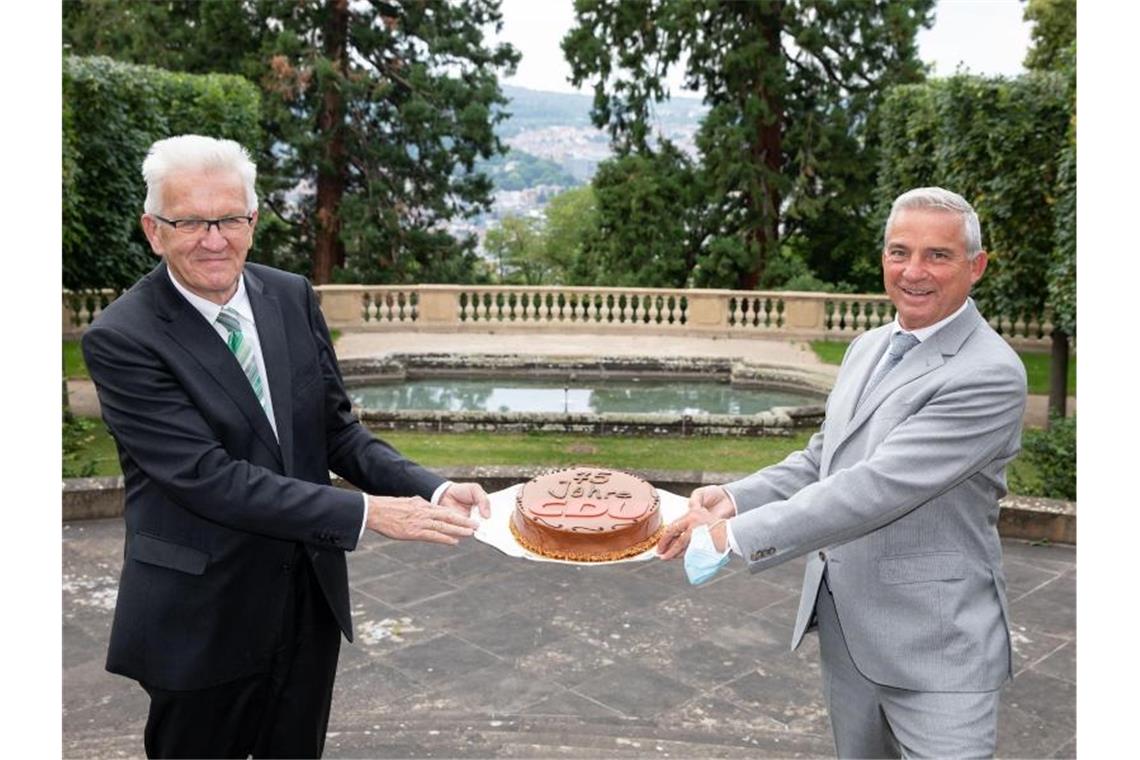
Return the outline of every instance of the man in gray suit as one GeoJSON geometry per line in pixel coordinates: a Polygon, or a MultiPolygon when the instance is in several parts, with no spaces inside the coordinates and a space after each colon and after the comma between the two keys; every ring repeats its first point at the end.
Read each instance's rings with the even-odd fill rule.
{"type": "Polygon", "coordinates": [[[999,689],[1012,675],[1008,612],[997,523],[999,499],[1006,493],[1005,468],[1018,452],[1027,389],[1020,359],[981,317],[968,293],[987,267],[977,214],[961,196],[939,188],[918,188],[896,198],[886,225],[882,258],[885,288],[898,313],[894,322],[856,337],[847,351],[828,402],[825,423],[804,450],[737,482],[697,489],[690,498],[690,513],[668,527],[658,549],[666,560],[684,554],[690,580],[710,577],[732,552],[746,559],[752,573],[809,553],[792,644],[796,648],[807,630],[819,629],[824,695],[840,757],[991,756],[995,750],[999,689]]]}

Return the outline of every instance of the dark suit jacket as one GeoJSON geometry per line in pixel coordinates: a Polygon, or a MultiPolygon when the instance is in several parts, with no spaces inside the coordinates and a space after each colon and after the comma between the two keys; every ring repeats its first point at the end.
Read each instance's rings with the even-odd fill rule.
{"type": "Polygon", "coordinates": [[[330,485],[330,469],[369,494],[430,496],[444,479],[407,460],[363,428],[353,416],[316,295],[305,279],[260,265],[246,264],[244,277],[263,352],[280,444],[235,358],[213,328],[172,285],[163,263],[104,310],[82,340],[85,359],[98,391],[103,417],[117,444],[126,486],[124,558],[106,669],[162,689],[199,689],[267,670],[291,583],[295,548],[303,544],[330,607],[347,639],[353,638],[344,550],[356,548],[362,515],[362,495],[330,485]]]}

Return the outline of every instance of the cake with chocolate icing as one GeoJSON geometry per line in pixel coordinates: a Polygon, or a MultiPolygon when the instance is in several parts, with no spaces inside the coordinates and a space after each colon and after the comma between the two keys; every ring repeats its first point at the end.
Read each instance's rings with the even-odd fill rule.
{"type": "Polygon", "coordinates": [[[658,493],[648,482],[631,474],[606,468],[579,466],[547,472],[528,481],[519,489],[510,522],[511,533],[523,547],[536,554],[557,559],[592,562],[610,561],[634,556],[654,547],[663,530],[658,493]]]}

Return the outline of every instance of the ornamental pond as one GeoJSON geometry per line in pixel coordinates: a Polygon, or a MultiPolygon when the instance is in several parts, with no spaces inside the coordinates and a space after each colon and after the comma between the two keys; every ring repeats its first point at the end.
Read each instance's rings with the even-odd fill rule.
{"type": "Polygon", "coordinates": [[[374,384],[350,388],[350,396],[355,406],[378,411],[417,410],[455,412],[496,412],[594,414],[754,415],[780,406],[802,406],[819,403],[819,394],[752,386],[738,386],[715,380],[640,378],[587,378],[491,377],[481,378],[433,377],[394,383],[374,384]]]}
{"type": "Polygon", "coordinates": [[[442,432],[479,430],[491,432],[556,431],[614,435],[641,434],[716,435],[787,435],[792,429],[819,426],[831,379],[794,369],[719,358],[542,357],[516,355],[392,354],[377,358],[348,360],[341,363],[350,397],[362,420],[373,429],[416,429],[442,432]]]}

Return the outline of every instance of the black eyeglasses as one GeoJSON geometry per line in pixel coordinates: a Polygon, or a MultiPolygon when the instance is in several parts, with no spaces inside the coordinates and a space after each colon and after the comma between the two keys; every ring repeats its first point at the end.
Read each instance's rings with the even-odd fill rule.
{"type": "Polygon", "coordinates": [[[194,234],[207,233],[211,227],[216,226],[220,233],[237,232],[248,228],[252,223],[254,215],[240,216],[232,216],[215,219],[168,219],[161,216],[151,214],[158,220],[170,226],[180,233],[190,235],[194,234]]]}

